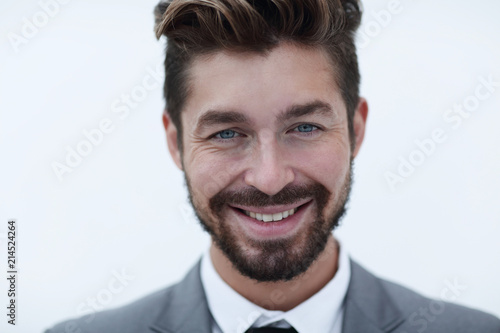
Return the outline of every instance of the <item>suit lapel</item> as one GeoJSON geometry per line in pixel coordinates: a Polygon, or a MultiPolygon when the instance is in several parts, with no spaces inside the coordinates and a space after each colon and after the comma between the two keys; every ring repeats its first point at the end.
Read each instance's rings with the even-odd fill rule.
{"type": "Polygon", "coordinates": [[[405,319],[378,279],[351,259],[351,279],[346,297],[342,333],[355,333],[359,332],[368,333],[381,333],[390,332],[402,323],[405,319]]]}
{"type": "Polygon", "coordinates": [[[201,281],[200,274],[200,260],[190,271],[182,281],[172,287],[165,305],[160,315],[151,327],[154,332],[163,333],[211,333],[211,316],[201,281]]]}

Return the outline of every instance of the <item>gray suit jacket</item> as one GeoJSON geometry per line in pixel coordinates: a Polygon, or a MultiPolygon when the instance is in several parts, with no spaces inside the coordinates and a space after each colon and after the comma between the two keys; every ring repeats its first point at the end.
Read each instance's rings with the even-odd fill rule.
{"type": "MultiPolygon", "coordinates": [[[[462,333],[500,333],[500,320],[494,316],[460,306],[426,298],[408,289],[393,283],[377,278],[351,259],[351,279],[346,297],[342,333],[441,333],[445,332],[462,333]]],[[[157,292],[126,306],[67,321],[59,324],[44,333],[175,333],[211,333],[211,318],[200,277],[200,262],[177,284],[157,292]]],[[[323,333],[321,332],[299,332],[303,333],[323,333]]]]}

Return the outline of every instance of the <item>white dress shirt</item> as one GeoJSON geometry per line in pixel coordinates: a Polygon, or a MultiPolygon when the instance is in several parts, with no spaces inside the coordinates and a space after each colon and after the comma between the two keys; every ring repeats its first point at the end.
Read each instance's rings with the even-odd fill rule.
{"type": "MultiPolygon", "coordinates": [[[[208,302],[209,309],[214,319],[212,326],[212,333],[243,333],[250,327],[260,327],[275,323],[271,326],[286,328],[292,326],[300,333],[341,333],[345,297],[350,279],[350,266],[347,252],[339,242],[338,269],[334,277],[319,291],[311,297],[291,310],[285,312],[267,310],[249,301],[234,290],[219,276],[214,267],[208,251],[203,256],[201,266],[201,278],[208,302]]],[[[270,295],[270,299],[279,299],[280,295],[270,295]]]]}

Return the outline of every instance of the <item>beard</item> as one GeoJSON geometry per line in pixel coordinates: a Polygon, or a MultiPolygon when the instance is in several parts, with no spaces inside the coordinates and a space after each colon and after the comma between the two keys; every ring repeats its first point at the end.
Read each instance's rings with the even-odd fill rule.
{"type": "Polygon", "coordinates": [[[333,207],[327,212],[325,208],[332,198],[332,193],[324,186],[317,182],[304,185],[288,185],[275,195],[270,196],[253,187],[238,191],[221,191],[209,198],[208,207],[204,209],[196,202],[187,174],[185,179],[188,188],[189,199],[202,226],[211,236],[215,244],[242,275],[261,282],[268,282],[289,281],[305,272],[324,250],[333,230],[338,227],[346,211],[352,185],[352,177],[353,167],[351,159],[349,171],[345,178],[333,207]],[[306,198],[312,198],[315,204],[314,220],[307,223],[306,230],[287,238],[260,240],[245,237],[233,229],[230,221],[224,218],[224,210],[230,205],[239,205],[257,207],[292,204],[306,198]]]}

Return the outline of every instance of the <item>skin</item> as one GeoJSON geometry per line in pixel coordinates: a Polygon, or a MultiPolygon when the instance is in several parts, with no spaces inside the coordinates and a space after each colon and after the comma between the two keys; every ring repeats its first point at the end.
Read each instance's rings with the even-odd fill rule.
{"type": "MultiPolygon", "coordinates": [[[[169,150],[175,163],[188,177],[195,206],[204,219],[216,227],[216,222],[229,224],[239,243],[249,256],[258,255],[260,250],[248,240],[274,239],[295,237],[297,249],[306,244],[307,238],[300,237],[313,221],[314,205],[304,209],[300,221],[294,228],[283,233],[257,233],[245,226],[249,224],[229,207],[224,210],[224,220],[220,221],[208,208],[208,201],[217,192],[225,190],[242,190],[251,186],[270,196],[277,193],[289,184],[308,184],[314,181],[326,187],[332,194],[323,212],[326,217],[337,207],[349,170],[350,160],[357,155],[363,141],[368,110],[366,100],[360,99],[354,118],[355,148],[351,151],[345,105],[333,75],[333,67],[322,49],[299,47],[284,42],[265,55],[222,51],[195,59],[190,70],[191,90],[181,116],[183,131],[183,152],[178,151],[177,130],[165,111],[163,118],[169,150]],[[247,122],[216,123],[202,128],[198,127],[201,117],[211,110],[230,110],[246,115],[247,122]],[[279,115],[293,105],[304,105],[318,100],[330,108],[331,112],[315,112],[278,121],[279,115]],[[225,137],[216,134],[228,129],[225,137]]],[[[247,299],[267,309],[288,311],[312,296],[333,278],[337,269],[338,253],[334,237],[330,234],[326,248],[308,270],[291,281],[259,282],[242,275],[212,241],[210,255],[216,270],[225,282],[247,299]]]]}

